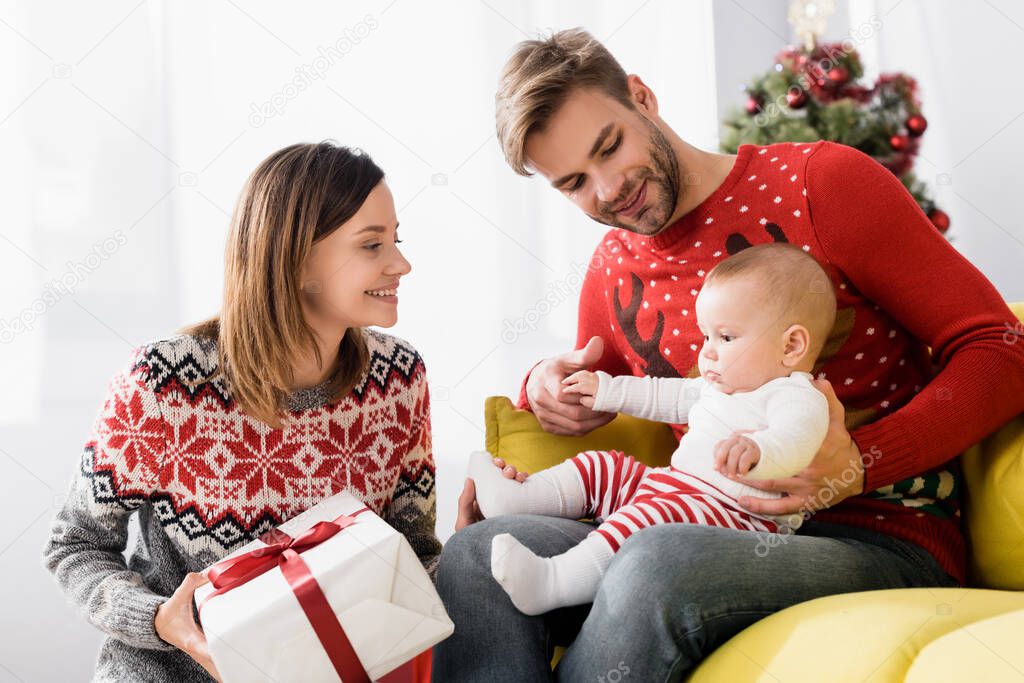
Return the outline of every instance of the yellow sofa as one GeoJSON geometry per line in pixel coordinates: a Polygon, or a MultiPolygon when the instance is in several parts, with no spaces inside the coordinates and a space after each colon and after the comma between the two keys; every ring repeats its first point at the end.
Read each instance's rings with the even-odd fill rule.
{"type": "MultiPolygon", "coordinates": [[[[969,545],[970,588],[955,589],[907,589],[841,594],[798,604],[764,619],[742,631],[708,657],[688,679],[689,683],[820,682],[995,682],[1024,681],[1024,483],[1024,415],[1020,415],[962,455],[966,494],[962,513],[969,545]]],[[[487,451],[526,471],[536,471],[583,450],[598,448],[623,450],[650,464],[665,464],[676,444],[667,426],[619,415],[609,424],[583,437],[561,437],[545,434],[531,413],[517,410],[506,397],[490,397],[486,402],[487,451]]],[[[1015,314],[1024,321],[1024,303],[1010,304],[1015,314]]],[[[1024,343],[1024,338],[1010,335],[1009,343],[1024,343]]]]}

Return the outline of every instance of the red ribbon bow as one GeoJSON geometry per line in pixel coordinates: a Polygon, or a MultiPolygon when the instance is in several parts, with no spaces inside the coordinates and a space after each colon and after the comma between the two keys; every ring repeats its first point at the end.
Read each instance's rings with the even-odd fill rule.
{"type": "Polygon", "coordinates": [[[341,515],[332,521],[321,521],[294,539],[278,529],[266,534],[267,539],[275,542],[240,555],[223,560],[211,566],[207,573],[216,590],[205,597],[200,609],[212,598],[244,584],[278,566],[301,606],[336,671],[344,683],[369,683],[370,679],[315,578],[301,557],[301,553],[322,543],[356,522],[356,517],[369,509],[365,507],[350,514],[341,515]]]}

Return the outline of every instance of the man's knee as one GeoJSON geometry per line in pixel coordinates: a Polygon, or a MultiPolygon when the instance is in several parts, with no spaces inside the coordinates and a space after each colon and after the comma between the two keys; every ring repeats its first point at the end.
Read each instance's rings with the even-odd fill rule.
{"type": "Polygon", "coordinates": [[[481,558],[486,557],[489,561],[491,539],[498,532],[491,528],[490,520],[484,520],[463,528],[451,536],[443,545],[437,570],[436,583],[439,594],[446,600],[458,598],[460,593],[460,586],[464,587],[468,579],[481,571],[481,558]]]}
{"type": "Polygon", "coordinates": [[[441,561],[445,562],[477,552],[485,545],[489,545],[490,541],[494,534],[489,529],[493,520],[484,520],[467,526],[453,534],[445,543],[442,549],[441,561]]]}
{"type": "Polygon", "coordinates": [[[697,601],[702,588],[712,582],[709,575],[721,571],[721,567],[716,568],[714,547],[729,530],[686,524],[663,524],[642,529],[627,538],[611,561],[601,586],[603,597],[613,610],[618,604],[627,612],[638,609],[638,601],[657,609],[672,609],[671,605],[689,600],[697,601]]]}
{"type": "Polygon", "coordinates": [[[442,548],[441,563],[455,563],[464,559],[478,556],[481,552],[486,551],[489,557],[490,545],[493,537],[503,531],[499,523],[502,518],[497,517],[489,519],[485,519],[465,527],[454,534],[446,541],[442,548]]]}
{"type": "Polygon", "coordinates": [[[530,531],[530,516],[520,515],[505,515],[482,520],[463,528],[448,539],[442,549],[438,571],[438,587],[441,588],[442,581],[483,572],[490,573],[491,544],[494,537],[502,533],[512,533],[518,536],[528,536],[530,531]]]}

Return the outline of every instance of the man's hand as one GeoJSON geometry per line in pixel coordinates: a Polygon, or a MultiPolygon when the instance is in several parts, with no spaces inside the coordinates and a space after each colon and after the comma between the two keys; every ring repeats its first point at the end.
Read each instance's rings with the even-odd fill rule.
{"type": "Polygon", "coordinates": [[[808,467],[793,477],[756,481],[738,477],[733,478],[760,490],[784,493],[784,497],[776,499],[742,496],[738,501],[741,506],[756,514],[782,515],[800,513],[806,516],[832,506],[849,497],[862,494],[864,486],[864,470],[860,450],[845,427],[845,410],[828,381],[815,379],[814,384],[827,398],[829,405],[829,427],[823,444],[808,467]]]}
{"type": "MultiPolygon", "coordinates": [[[[472,479],[466,478],[464,488],[458,500],[458,512],[455,527],[456,532],[469,525],[480,521],[484,519],[476,500],[475,483],[472,479]]],[[[502,470],[502,474],[506,477],[521,482],[525,481],[529,474],[525,472],[518,472],[514,466],[508,465],[500,458],[494,458],[493,463],[502,470]]]]}
{"type": "Polygon", "coordinates": [[[577,436],[585,434],[611,421],[615,417],[614,413],[598,412],[581,404],[579,394],[567,393],[561,383],[565,378],[578,371],[588,369],[600,360],[603,353],[603,341],[601,337],[593,337],[583,348],[546,360],[537,365],[531,373],[526,388],[529,405],[545,431],[553,434],[577,436]]]}
{"type": "Polygon", "coordinates": [[[761,454],[759,446],[753,441],[739,432],[735,432],[718,443],[714,453],[715,469],[726,476],[732,477],[745,475],[759,462],[761,454]]]}

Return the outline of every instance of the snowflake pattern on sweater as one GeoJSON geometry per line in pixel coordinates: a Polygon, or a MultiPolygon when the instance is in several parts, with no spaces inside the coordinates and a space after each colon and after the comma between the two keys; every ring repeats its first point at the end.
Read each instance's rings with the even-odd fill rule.
{"type": "Polygon", "coordinates": [[[386,334],[367,332],[371,356],[368,370],[350,395],[339,403],[293,413],[284,429],[275,429],[243,413],[229,396],[222,378],[196,383],[217,369],[216,345],[210,340],[180,337],[146,346],[134,361],[128,378],[118,378],[97,425],[97,437],[86,445],[85,476],[91,476],[97,504],[151,502],[166,530],[185,549],[206,549],[216,555],[225,554],[339,491],[348,489],[377,514],[385,517],[385,507],[407,506],[411,495],[425,514],[434,488],[434,468],[430,449],[429,408],[422,360],[412,346],[386,334]]]}

